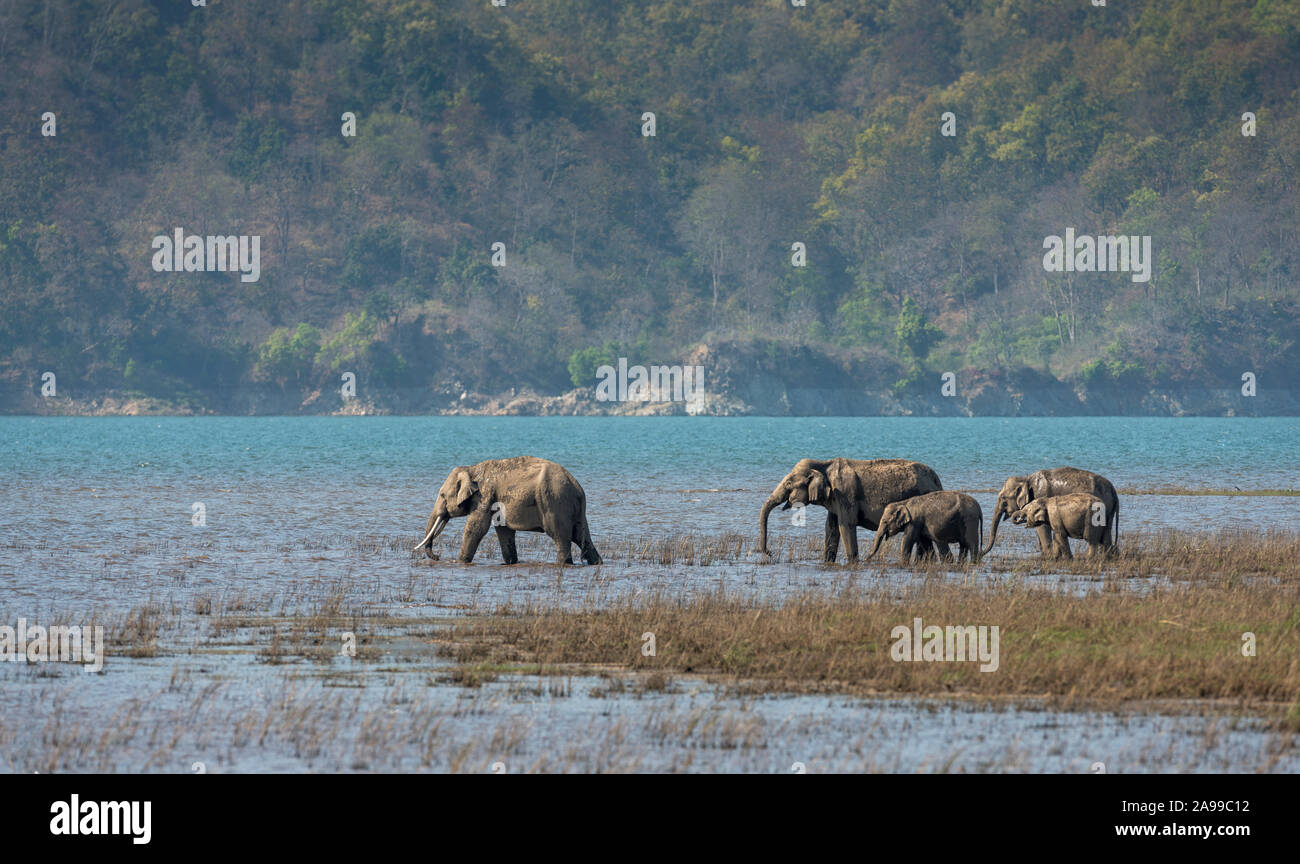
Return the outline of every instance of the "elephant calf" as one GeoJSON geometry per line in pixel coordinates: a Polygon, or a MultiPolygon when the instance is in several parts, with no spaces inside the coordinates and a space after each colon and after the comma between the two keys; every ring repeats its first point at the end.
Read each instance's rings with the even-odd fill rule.
{"type": "Polygon", "coordinates": [[[967,560],[978,561],[982,543],[983,513],[977,501],[969,495],[953,491],[936,491],[888,504],[883,512],[872,548],[867,558],[873,557],[886,539],[901,532],[904,536],[902,563],[909,564],[914,547],[929,542],[936,544],[941,560],[952,561],[949,543],[959,543],[958,561],[967,560]]]}
{"type": "Polygon", "coordinates": [[[1072,493],[1032,501],[1012,515],[1012,522],[1034,528],[1047,527],[1053,557],[1073,558],[1067,537],[1085,540],[1089,545],[1091,555],[1107,553],[1114,547],[1107,521],[1107,509],[1103,499],[1088,493],[1072,493]]]}
{"type": "MultiPolygon", "coordinates": [[[[997,497],[991,523],[990,540],[982,554],[989,554],[996,540],[999,524],[1003,518],[1010,518],[1018,510],[1024,509],[1030,502],[1073,493],[1090,493],[1100,498],[1105,506],[1110,546],[1118,540],[1119,500],[1113,484],[1106,478],[1093,472],[1067,466],[1041,470],[1026,476],[1008,477],[997,497]]],[[[1047,554],[1051,541],[1046,525],[1037,530],[1041,552],[1047,554]]]]}
{"type": "Polygon", "coordinates": [[[412,551],[424,550],[433,559],[432,544],[452,518],[468,516],[459,556],[461,563],[470,563],[489,528],[495,528],[505,564],[518,563],[515,536],[517,531],[545,533],[556,543],[558,564],[572,564],[572,544],[578,544],[586,564],[599,564],[603,562],[592,542],[585,513],[586,503],[584,490],[568,471],[556,463],[535,457],[517,457],[509,459],[491,460],[454,468],[441,487],[432,512],[426,524],[426,536],[412,551]]]}

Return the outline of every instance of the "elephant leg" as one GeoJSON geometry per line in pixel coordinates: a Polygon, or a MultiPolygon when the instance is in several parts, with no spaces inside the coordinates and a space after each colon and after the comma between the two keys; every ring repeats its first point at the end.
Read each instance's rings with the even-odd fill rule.
{"type": "Polygon", "coordinates": [[[918,540],[917,533],[910,525],[903,533],[901,563],[905,566],[909,564],[912,558],[914,548],[916,548],[918,540]]]}
{"type": "Polygon", "coordinates": [[[824,563],[834,563],[837,557],[840,537],[840,533],[837,516],[828,509],[825,531],[823,558],[824,563]]]}
{"type": "Polygon", "coordinates": [[[917,559],[934,559],[936,556],[936,545],[928,536],[920,535],[915,539],[915,547],[917,559]]]}
{"type": "Polygon", "coordinates": [[[978,560],[980,540],[979,531],[979,525],[977,520],[972,520],[965,530],[963,538],[960,543],[959,561],[965,560],[972,563],[978,560]]]}
{"type": "Polygon", "coordinates": [[[1036,528],[1041,554],[1047,555],[1052,546],[1053,542],[1052,530],[1048,525],[1044,524],[1036,528]]]}
{"type": "Polygon", "coordinates": [[[938,551],[940,561],[951,563],[953,559],[949,543],[936,541],[935,540],[938,551]]]}
{"type": "Polygon", "coordinates": [[[460,563],[468,563],[472,562],[478,547],[491,525],[491,517],[484,511],[480,510],[475,512],[468,518],[463,535],[459,559],[460,563]]]}
{"type": "Polygon", "coordinates": [[[1067,534],[1063,531],[1056,532],[1055,543],[1058,558],[1072,559],[1073,555],[1071,551],[1067,534]]]}
{"type": "Polygon", "coordinates": [[[573,530],[572,526],[561,526],[553,523],[549,526],[544,525],[547,534],[552,538],[556,545],[557,554],[556,559],[556,564],[567,565],[572,565],[572,538],[573,530]]]}
{"type": "Polygon", "coordinates": [[[577,526],[574,522],[552,513],[542,512],[542,530],[556,545],[556,564],[572,564],[572,547],[577,526]]]}
{"type": "Polygon", "coordinates": [[[502,557],[504,564],[516,564],[518,560],[515,540],[516,530],[503,526],[497,526],[495,530],[501,550],[502,557]]]}
{"type": "Polygon", "coordinates": [[[1098,530],[1090,540],[1091,555],[1094,557],[1108,557],[1113,546],[1111,539],[1111,530],[1109,525],[1098,530]]]}
{"type": "Polygon", "coordinates": [[[1105,527],[1099,539],[1099,543],[1102,548],[1102,553],[1108,557],[1114,552],[1115,546],[1113,531],[1113,519],[1112,522],[1105,527]]]}
{"type": "Polygon", "coordinates": [[[839,520],[839,532],[844,545],[847,561],[852,562],[858,560],[858,545],[856,535],[856,526],[851,520],[839,520]]]}

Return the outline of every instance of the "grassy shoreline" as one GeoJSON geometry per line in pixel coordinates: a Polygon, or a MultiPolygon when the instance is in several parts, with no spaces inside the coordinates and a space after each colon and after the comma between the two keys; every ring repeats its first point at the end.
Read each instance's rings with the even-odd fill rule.
{"type": "Polygon", "coordinates": [[[807,595],[775,603],[757,603],[720,593],[702,596],[654,596],[591,609],[502,608],[494,615],[457,621],[430,636],[442,653],[463,667],[479,670],[525,668],[533,674],[572,674],[575,668],[613,670],[642,675],[692,675],[727,682],[750,694],[835,692],[850,695],[1042,700],[1058,709],[1117,708],[1134,702],[1219,702],[1300,729],[1300,585],[1263,585],[1158,589],[1144,594],[1111,589],[1080,596],[1047,589],[1002,585],[975,589],[929,580],[910,589],[851,588],[832,595],[807,595]],[[907,662],[891,657],[894,627],[912,625],[915,618],[934,626],[997,626],[1000,630],[997,669],[981,673],[979,661],[907,662]],[[1255,656],[1243,655],[1243,634],[1253,634],[1255,656]],[[655,653],[643,653],[646,633],[654,633],[655,653]]]}

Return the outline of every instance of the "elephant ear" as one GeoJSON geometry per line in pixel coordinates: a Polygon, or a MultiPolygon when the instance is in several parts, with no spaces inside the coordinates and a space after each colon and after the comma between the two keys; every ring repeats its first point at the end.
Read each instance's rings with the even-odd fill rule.
{"type": "Polygon", "coordinates": [[[457,507],[463,507],[473,494],[478,491],[478,487],[467,471],[461,471],[459,478],[459,482],[454,500],[457,507]]]}
{"type": "Polygon", "coordinates": [[[912,521],[913,515],[907,505],[903,503],[896,504],[897,518],[901,526],[906,526],[912,521]]]}
{"type": "Polygon", "coordinates": [[[1036,481],[1031,480],[1022,483],[1016,492],[1015,503],[1017,509],[1025,509],[1032,502],[1036,499],[1035,489],[1036,481]]]}
{"type": "Polygon", "coordinates": [[[820,503],[826,500],[829,494],[830,488],[829,482],[824,474],[819,471],[814,471],[808,487],[808,497],[810,503],[820,503]]]}

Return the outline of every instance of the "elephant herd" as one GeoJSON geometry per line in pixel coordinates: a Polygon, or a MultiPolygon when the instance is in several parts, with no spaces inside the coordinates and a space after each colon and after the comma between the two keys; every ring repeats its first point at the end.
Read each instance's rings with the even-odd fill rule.
{"type": "MultiPolygon", "coordinates": [[[[1036,529],[1043,554],[1071,558],[1068,537],[1087,541],[1092,554],[1111,552],[1117,539],[1119,503],[1115,488],[1105,477],[1078,468],[1061,467],[1008,478],[997,496],[987,547],[983,547],[983,515],[979,504],[968,494],[944,490],[936,471],[921,463],[903,459],[801,459],[779,484],[760,509],[759,552],[766,559],[768,518],[773,509],[819,505],[827,511],[823,561],[835,563],[841,543],[848,561],[858,560],[857,527],[877,532],[868,561],[891,536],[903,534],[903,562],[935,556],[952,561],[950,544],[959,545],[958,560],[977,560],[993,548],[1002,519],[1036,529]]],[[[545,533],[556,543],[557,563],[572,564],[572,545],[577,545],[586,564],[602,563],[590,536],[583,488],[565,468],[551,461],[526,456],[455,467],[441,486],[426,525],[424,539],[414,548],[435,559],[432,544],[452,518],[467,517],[458,560],[470,563],[489,528],[495,529],[505,564],[518,562],[514,535],[519,531],[545,533]]]]}
{"type": "Polygon", "coordinates": [[[1105,477],[1073,467],[1061,467],[1008,478],[997,496],[988,546],[982,543],[983,516],[979,504],[968,494],[944,490],[935,471],[922,463],[899,459],[854,460],[840,458],[829,460],[801,459],[770,495],[760,512],[760,553],[767,556],[767,522],[772,509],[817,504],[827,510],[823,561],[833,563],[842,540],[849,561],[858,559],[857,526],[877,532],[867,560],[876,554],[884,540],[903,534],[903,564],[913,556],[930,558],[937,550],[941,560],[951,560],[950,544],[959,544],[958,560],[976,560],[992,549],[1002,518],[1036,529],[1042,553],[1072,558],[1068,538],[1084,539],[1094,554],[1113,550],[1117,537],[1119,505],[1116,490],[1105,477]]]}

